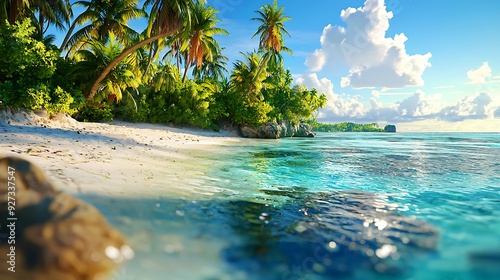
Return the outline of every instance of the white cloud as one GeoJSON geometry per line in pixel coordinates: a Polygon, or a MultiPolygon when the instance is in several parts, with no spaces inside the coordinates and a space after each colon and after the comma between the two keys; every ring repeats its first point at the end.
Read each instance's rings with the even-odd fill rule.
{"type": "Polygon", "coordinates": [[[397,125],[397,131],[400,132],[422,131],[431,132],[455,132],[459,131],[464,132],[500,132],[500,118],[496,119],[480,120],[466,120],[459,122],[455,122],[453,123],[441,120],[436,119],[419,121],[413,122],[401,123],[397,125]]]}
{"type": "Polygon", "coordinates": [[[426,120],[437,119],[450,122],[457,122],[466,120],[481,119],[492,119],[496,117],[496,113],[500,108],[500,100],[495,100],[490,93],[480,93],[471,95],[460,100],[453,104],[442,104],[440,94],[428,95],[421,91],[417,92],[397,103],[384,107],[379,104],[374,105],[371,99],[372,108],[364,114],[365,121],[378,121],[382,120],[396,122],[410,122],[420,120],[426,120]]]}
{"type": "Polygon", "coordinates": [[[486,82],[486,78],[492,77],[492,72],[490,67],[488,64],[488,62],[484,62],[479,68],[469,70],[467,73],[468,78],[470,79],[472,84],[481,84],[486,82]]]}
{"type": "Polygon", "coordinates": [[[500,97],[493,92],[484,92],[474,93],[454,103],[446,104],[442,102],[442,95],[438,93],[430,95],[418,90],[399,101],[393,104],[384,105],[377,99],[382,95],[388,94],[376,90],[372,90],[372,96],[369,101],[369,106],[364,105],[360,96],[341,95],[334,92],[334,86],[332,82],[326,78],[319,79],[316,73],[294,75],[296,83],[311,88],[315,88],[321,93],[325,93],[328,100],[326,108],[319,110],[318,119],[323,122],[340,122],[344,121],[367,122],[381,122],[404,123],[425,120],[440,120],[448,122],[460,122],[468,120],[490,120],[496,118],[500,118],[500,97]]]}
{"type": "Polygon", "coordinates": [[[326,55],[322,52],[320,50],[316,50],[313,54],[314,55],[309,55],[306,59],[305,65],[308,66],[310,71],[315,72],[319,71],[322,69],[326,62],[326,55]]]}
{"type": "Polygon", "coordinates": [[[318,92],[323,93],[327,96],[327,106],[319,112],[318,118],[323,119],[335,118],[339,117],[344,118],[357,118],[362,117],[365,111],[364,105],[360,101],[360,96],[342,96],[335,93],[333,89],[334,87],[332,82],[326,78],[319,79],[316,73],[312,73],[310,74],[296,75],[295,80],[296,84],[303,85],[309,88],[314,88],[318,90],[318,92]]]}
{"type": "Polygon", "coordinates": [[[446,86],[439,86],[433,88],[435,89],[446,89],[455,88],[455,86],[453,85],[450,85],[446,86]]]}
{"type": "Polygon", "coordinates": [[[443,120],[450,121],[462,121],[468,119],[490,119],[495,118],[495,112],[500,108],[499,104],[495,104],[491,95],[487,93],[479,93],[462,99],[454,105],[442,108],[440,112],[437,114],[438,118],[443,120]]]}
{"type": "Polygon", "coordinates": [[[403,33],[395,35],[394,38],[385,38],[389,25],[389,21],[393,16],[392,12],[387,11],[383,0],[367,0],[361,8],[349,8],[342,11],[340,17],[346,23],[346,27],[328,25],[324,29],[320,41],[322,47],[307,57],[306,64],[311,72],[321,71],[327,65],[333,65],[340,62],[350,66],[349,74],[342,79],[341,86],[350,86],[354,88],[377,87],[398,88],[411,85],[420,85],[424,83],[422,75],[426,68],[430,66],[429,60],[431,57],[431,53],[410,55],[406,53],[405,43],[408,39],[403,33]]]}

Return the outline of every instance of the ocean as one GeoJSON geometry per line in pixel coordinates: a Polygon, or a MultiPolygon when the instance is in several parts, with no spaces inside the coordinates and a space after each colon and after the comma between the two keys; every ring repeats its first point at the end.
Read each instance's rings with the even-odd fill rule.
{"type": "Polygon", "coordinates": [[[117,199],[113,205],[99,204],[99,198],[91,198],[113,223],[128,236],[137,256],[115,272],[112,279],[457,279],[496,279],[500,273],[500,133],[320,133],[314,138],[292,138],[276,140],[245,139],[237,144],[225,147],[208,158],[193,158],[193,164],[207,164],[207,171],[190,194],[183,197],[162,196],[157,199],[117,199]]]}

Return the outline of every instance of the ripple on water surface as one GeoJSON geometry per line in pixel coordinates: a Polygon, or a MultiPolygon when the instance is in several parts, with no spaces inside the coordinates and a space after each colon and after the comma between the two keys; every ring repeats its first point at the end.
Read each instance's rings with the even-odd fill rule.
{"type": "Polygon", "coordinates": [[[355,134],[325,134],[313,139],[286,139],[278,141],[243,141],[239,146],[227,147],[227,154],[218,154],[207,175],[211,191],[205,190],[202,182],[186,197],[178,199],[163,197],[153,200],[116,200],[115,204],[97,203],[130,238],[138,257],[125,267],[128,274],[140,279],[161,279],[167,274],[173,279],[469,279],[496,279],[500,272],[500,163],[500,137],[496,135],[443,134],[355,134]]]}

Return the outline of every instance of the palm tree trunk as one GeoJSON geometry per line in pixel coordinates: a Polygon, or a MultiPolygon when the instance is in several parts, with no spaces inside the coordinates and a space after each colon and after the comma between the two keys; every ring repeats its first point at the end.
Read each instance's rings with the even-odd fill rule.
{"type": "Polygon", "coordinates": [[[87,99],[93,99],[97,92],[99,85],[114,67],[117,65],[130,54],[135,51],[144,46],[157,40],[165,37],[171,34],[172,32],[162,33],[144,40],[126,49],[117,57],[107,65],[105,69],[101,72],[100,76],[95,80],[90,89],[87,99]]]}
{"type": "Polygon", "coordinates": [[[181,59],[180,52],[176,52],[176,64],[178,65],[176,65],[179,72],[180,74],[180,69],[181,59]]]}
{"type": "Polygon", "coordinates": [[[186,80],[187,76],[187,71],[188,73],[190,62],[189,64],[186,60],[185,70],[184,68],[183,80],[182,78],[183,84],[186,80]]]}
{"type": "Polygon", "coordinates": [[[142,77],[144,78],[149,70],[150,66],[151,66],[152,60],[154,55],[156,55],[156,49],[153,56],[153,49],[155,47],[151,43],[149,51],[147,64],[143,73],[142,77]]]}
{"type": "Polygon", "coordinates": [[[10,1],[9,10],[8,14],[9,16],[8,20],[11,25],[15,24],[16,19],[19,14],[19,5],[22,5],[22,3],[20,4],[18,0],[12,0],[14,1],[10,1]]]}
{"type": "MultiPolygon", "coordinates": [[[[264,57],[264,61],[263,62],[258,69],[257,73],[256,74],[252,79],[252,86],[254,83],[256,78],[259,77],[264,68],[268,66],[267,65],[271,56],[270,53],[271,52],[267,52],[264,57]]],[[[252,88],[251,86],[247,95],[249,96],[251,94],[252,88]]]]}
{"type": "Polygon", "coordinates": [[[39,31],[39,38],[37,38],[41,41],[43,40],[44,28],[44,24],[45,18],[44,20],[44,16],[40,11],[39,16],[39,20],[38,18],[39,23],[39,27],[38,25],[39,31]]]}

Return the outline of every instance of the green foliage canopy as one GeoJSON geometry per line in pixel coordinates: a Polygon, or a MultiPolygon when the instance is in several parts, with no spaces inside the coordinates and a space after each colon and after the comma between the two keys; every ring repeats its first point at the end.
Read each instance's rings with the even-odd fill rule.
{"type": "MultiPolygon", "coordinates": [[[[49,113],[56,112],[62,112],[73,113],[75,109],[73,96],[67,91],[72,91],[72,89],[62,87],[53,81],[58,80],[57,66],[61,62],[57,49],[45,46],[41,41],[37,41],[33,37],[37,29],[31,24],[30,19],[26,19],[14,25],[12,25],[6,21],[0,24],[0,53],[9,54],[0,56],[0,98],[4,105],[16,108],[39,109],[47,109],[49,113]]],[[[74,91],[74,95],[78,97],[78,92],[74,91]]]]}

